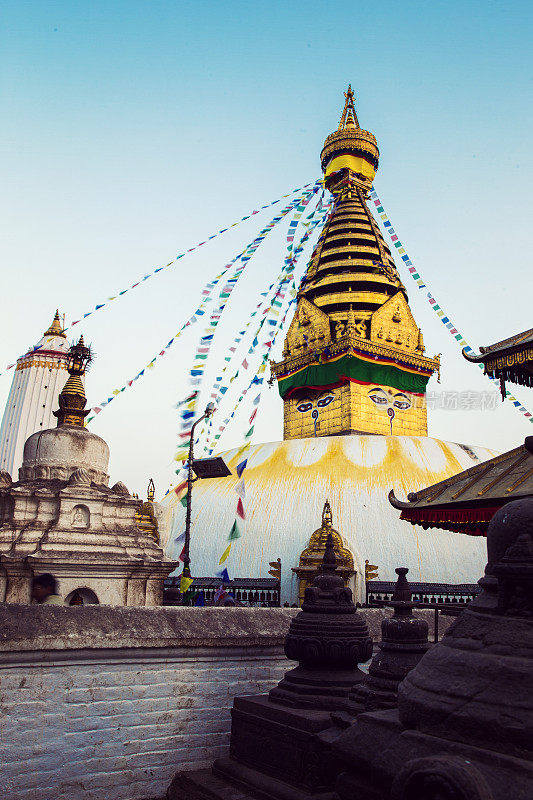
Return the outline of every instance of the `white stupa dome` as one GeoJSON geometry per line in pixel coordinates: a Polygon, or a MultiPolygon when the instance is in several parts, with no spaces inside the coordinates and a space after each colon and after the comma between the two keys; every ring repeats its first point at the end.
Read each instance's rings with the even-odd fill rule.
{"type": "Polygon", "coordinates": [[[65,425],[35,433],[28,438],[24,446],[22,466],[19,471],[20,480],[51,479],[68,480],[79,469],[85,469],[93,482],[107,485],[109,477],[107,473],[109,461],[109,447],[102,438],[90,432],[85,428],[72,425],[65,425]]]}
{"type": "MultiPolygon", "coordinates": [[[[228,536],[234,520],[238,497],[234,489],[238,480],[235,470],[237,463],[248,458],[244,474],[246,493],[244,504],[246,516],[242,537],[235,540],[229,557],[225,563],[230,577],[268,577],[269,563],[279,557],[282,562],[282,601],[297,602],[298,580],[292,572],[313,531],[319,527],[324,501],[329,499],[333,516],[333,525],[354,557],[354,564],[358,573],[355,590],[356,600],[363,601],[365,558],[379,567],[379,580],[394,580],[397,566],[408,566],[410,580],[428,582],[475,583],[482,574],[486,559],[486,544],[483,538],[432,529],[426,531],[399,518],[399,512],[390,506],[387,495],[392,487],[398,498],[451,476],[495,455],[493,450],[446,442],[427,437],[364,435],[346,435],[290,440],[254,445],[241,456],[236,448],[221,454],[233,474],[226,478],[197,481],[193,487],[191,542],[191,571],[194,576],[214,576],[220,569],[219,560],[228,544],[228,536]]],[[[168,557],[177,559],[184,544],[175,542],[185,527],[185,510],[172,492],[162,501],[167,511],[167,523],[161,532],[168,557]]]]}

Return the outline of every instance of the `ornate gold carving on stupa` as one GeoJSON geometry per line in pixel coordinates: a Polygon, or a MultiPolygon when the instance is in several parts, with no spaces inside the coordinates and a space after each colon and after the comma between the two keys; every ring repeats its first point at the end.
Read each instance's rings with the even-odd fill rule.
{"type": "Polygon", "coordinates": [[[425,358],[422,336],[409,308],[405,288],[402,284],[390,251],[368,207],[367,197],[380,158],[374,135],[359,128],[352,90],[349,86],[338,129],[326,139],[321,157],[326,187],[335,197],[333,209],[314,250],[298,295],[297,312],[287,332],[281,361],[270,365],[284,403],[284,438],[297,438],[357,432],[378,434],[427,435],[425,392],[428,377],[440,367],[439,358],[425,358]],[[378,396],[373,390],[378,388],[384,393],[378,396]]]}
{"type": "Polygon", "coordinates": [[[159,544],[159,539],[158,524],[154,509],[155,487],[153,479],[150,479],[147,490],[147,499],[135,513],[135,521],[138,528],[146,533],[159,544]]]}
{"type": "Polygon", "coordinates": [[[328,534],[332,534],[337,564],[337,573],[341,575],[346,584],[355,573],[353,555],[344,545],[341,535],[332,526],[332,517],[331,508],[328,500],[326,500],[322,514],[322,526],[312,534],[307,547],[301,552],[299,566],[291,569],[299,577],[299,606],[303,603],[305,589],[311,585],[319,570],[324,556],[328,534]]]}

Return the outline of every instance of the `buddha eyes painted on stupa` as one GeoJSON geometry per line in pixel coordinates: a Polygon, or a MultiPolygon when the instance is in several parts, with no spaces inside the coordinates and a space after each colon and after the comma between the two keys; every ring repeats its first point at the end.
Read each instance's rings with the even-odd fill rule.
{"type": "Polygon", "coordinates": [[[368,392],[369,398],[379,407],[383,408],[391,406],[396,409],[403,410],[409,409],[411,406],[411,402],[408,396],[402,392],[392,393],[377,387],[375,387],[368,392]]]}
{"type": "Polygon", "coordinates": [[[315,401],[309,397],[306,396],[301,399],[296,407],[300,413],[306,413],[314,407],[317,408],[324,408],[330,404],[335,399],[335,395],[330,392],[325,392],[318,397],[315,401]]]}
{"type": "Polygon", "coordinates": [[[396,415],[396,410],[402,411],[412,408],[412,403],[409,397],[404,392],[395,392],[392,390],[386,390],[378,387],[374,387],[368,391],[368,396],[380,411],[384,411],[389,416],[391,436],[392,432],[393,421],[396,415]]]}

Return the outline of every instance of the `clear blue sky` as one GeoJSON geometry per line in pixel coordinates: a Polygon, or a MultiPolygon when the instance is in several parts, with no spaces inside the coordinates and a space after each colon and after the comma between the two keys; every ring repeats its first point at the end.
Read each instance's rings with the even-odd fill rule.
{"type": "MultiPolygon", "coordinates": [[[[0,52],[2,89],[2,231],[0,255],[4,279],[2,366],[39,339],[57,305],[72,319],[251,209],[319,176],[319,154],[324,139],[337,125],[347,82],[355,88],[360,124],[376,134],[382,154],[376,187],[411,257],[458,328],[477,347],[531,326],[530,188],[533,180],[532,134],[531,3],[515,2],[295,2],[19,2],[2,3],[0,52]]],[[[156,354],[191,312],[200,288],[259,229],[255,219],[89,319],[82,330],[99,355],[86,384],[90,402],[96,404],[140,370],[156,354]]],[[[177,412],[171,407],[187,389],[185,378],[198,331],[182,341],[145,380],[124,394],[94,421],[92,429],[107,439],[112,449],[112,477],[140,492],[151,474],[162,491],[171,476],[177,412]]],[[[430,417],[431,436],[503,449],[516,445],[533,427],[509,407],[488,413],[436,411],[430,417]]],[[[443,353],[443,390],[491,390],[490,384],[468,364],[413,284],[404,276],[415,316],[424,331],[427,350],[443,353]]],[[[260,284],[279,271],[281,248],[271,246],[250,270],[250,280],[228,310],[235,329],[239,328],[260,284]]],[[[281,439],[281,403],[272,389],[257,420],[257,441],[281,439]]],[[[220,441],[228,446],[240,440],[244,421],[220,441]]],[[[3,407],[12,377],[0,376],[0,403],[3,407]]],[[[515,389],[521,401],[533,408],[533,392],[515,389]]]]}

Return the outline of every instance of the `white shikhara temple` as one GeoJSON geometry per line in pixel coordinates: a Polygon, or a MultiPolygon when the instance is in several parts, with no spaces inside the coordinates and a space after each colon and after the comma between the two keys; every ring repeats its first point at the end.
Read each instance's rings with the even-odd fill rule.
{"type": "Polygon", "coordinates": [[[67,337],[63,331],[58,310],[54,320],[35,347],[18,358],[11,387],[5,408],[0,431],[0,470],[6,471],[15,478],[22,463],[24,444],[31,434],[51,428],[56,424],[53,413],[57,403],[57,399],[68,377],[66,366],[68,347],[67,337]]]}

